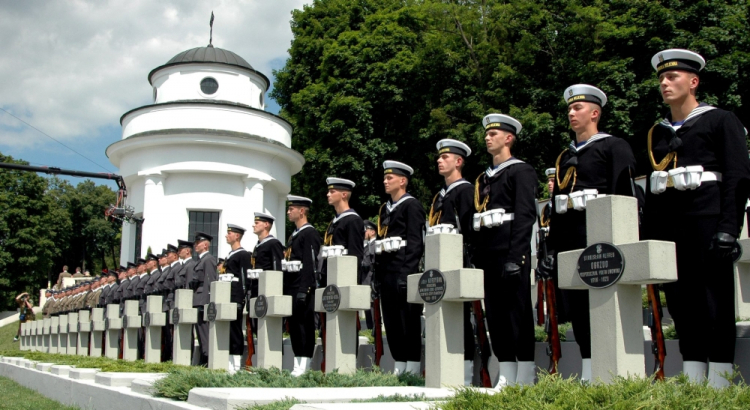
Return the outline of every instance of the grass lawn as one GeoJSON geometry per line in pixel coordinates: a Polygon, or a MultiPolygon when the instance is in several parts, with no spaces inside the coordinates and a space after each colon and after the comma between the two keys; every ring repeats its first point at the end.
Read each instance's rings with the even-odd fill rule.
{"type": "Polygon", "coordinates": [[[58,402],[51,400],[32,390],[24,387],[5,377],[0,377],[0,397],[3,397],[0,401],[0,409],[15,410],[31,410],[46,409],[69,410],[78,410],[78,407],[73,407],[65,406],[58,402]]]}
{"type": "MultiPolygon", "coordinates": [[[[16,336],[18,329],[18,322],[14,322],[5,326],[0,327],[0,351],[9,350],[20,350],[19,346],[19,342],[13,342],[14,335],[16,336]]],[[[37,316],[37,319],[41,319],[43,314],[39,313],[37,316]]]]}

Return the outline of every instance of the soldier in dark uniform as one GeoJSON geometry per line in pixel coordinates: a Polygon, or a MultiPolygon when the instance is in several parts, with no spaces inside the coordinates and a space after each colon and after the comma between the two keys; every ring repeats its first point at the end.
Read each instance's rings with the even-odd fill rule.
{"type": "Polygon", "coordinates": [[[743,125],[733,113],[697,101],[696,91],[700,81],[699,74],[706,62],[700,55],[687,50],[672,49],[655,54],[651,62],[658,75],[663,101],[671,107],[664,119],[648,132],[647,146],[650,163],[646,205],[644,209],[644,236],[649,239],[672,241],[676,243],[678,281],[664,285],[668,306],[678,332],[684,372],[692,381],[700,382],[708,369],[709,384],[715,387],[729,386],[729,382],[721,376],[725,372],[732,373],[735,348],[735,327],[733,251],[743,224],[743,214],[748,196],[750,180],[750,161],[747,154],[746,133],[743,125]]]}
{"type": "Polygon", "coordinates": [[[189,284],[194,291],[193,298],[193,307],[198,309],[198,322],[195,326],[196,332],[198,336],[201,353],[198,365],[208,365],[208,333],[209,327],[204,318],[204,306],[210,302],[209,291],[210,293],[210,283],[218,280],[216,265],[216,258],[208,252],[213,236],[202,232],[196,232],[194,247],[199,259],[193,267],[191,280],[189,284]]]}
{"type": "MultiPolygon", "coordinates": [[[[259,212],[254,212],[254,220],[253,233],[258,236],[258,241],[255,246],[252,253],[252,262],[253,270],[281,270],[284,250],[283,244],[276,238],[269,234],[275,220],[274,216],[259,212]]],[[[256,273],[253,273],[248,276],[249,281],[250,279],[247,299],[253,298],[258,296],[258,277],[256,273]]],[[[252,319],[252,333],[257,335],[257,319],[252,319]]]]}
{"type": "MultiPolygon", "coordinates": [[[[635,195],[633,180],[635,161],[631,146],[624,140],[599,131],[598,126],[602,111],[607,101],[606,95],[599,88],[579,83],[566,89],[563,98],[568,102],[568,117],[571,128],[576,134],[576,139],[558,157],[556,163],[556,182],[551,200],[554,202],[549,224],[548,251],[550,255],[571,250],[582,249],[587,247],[585,199],[592,199],[601,194],[631,196],[635,195]]],[[[591,339],[589,317],[589,299],[587,290],[561,290],[556,287],[556,299],[560,309],[572,322],[575,339],[579,346],[583,360],[581,376],[582,380],[591,380],[591,339]]],[[[557,287],[556,258],[550,258],[551,263],[539,263],[536,272],[545,277],[551,276],[557,287]]]]}
{"type": "MultiPolygon", "coordinates": [[[[157,284],[159,294],[162,294],[162,312],[169,314],[170,309],[173,308],[175,286],[174,277],[180,273],[182,266],[178,258],[178,247],[169,243],[165,252],[167,265],[163,268],[157,284]]],[[[173,331],[173,327],[168,319],[166,324],[162,329],[162,336],[164,348],[162,352],[162,362],[164,362],[172,360],[173,331]]]]}
{"type": "MultiPolygon", "coordinates": [[[[472,232],[472,217],[474,213],[474,189],[471,183],[462,177],[462,172],[467,158],[471,153],[469,146],[462,142],[451,139],[443,139],[436,144],[438,172],[444,179],[445,186],[433,197],[428,218],[429,227],[437,225],[450,225],[463,235],[465,247],[471,243],[470,236],[472,232]]],[[[465,385],[471,385],[473,377],[473,368],[475,348],[474,333],[471,321],[472,302],[464,302],[464,363],[465,385]]],[[[470,252],[464,252],[464,266],[469,267],[467,258],[470,252]]]]}
{"type": "Polygon", "coordinates": [[[476,266],[484,271],[485,304],[488,328],[494,354],[498,358],[500,370],[496,388],[512,384],[532,384],[535,376],[534,351],[535,343],[533,313],[530,294],[531,254],[531,238],[537,218],[536,199],[538,180],[533,167],[512,156],[511,150],[522,128],[521,123],[512,117],[501,114],[488,114],[483,120],[487,152],[492,156],[492,165],[476,179],[473,205],[476,212],[473,217],[472,224],[475,231],[473,260],[476,266]]]}
{"type": "MultiPolygon", "coordinates": [[[[357,277],[358,283],[361,284],[361,267],[363,254],[364,232],[364,222],[354,209],[349,207],[352,191],[355,186],[354,182],[346,179],[330,177],[325,180],[328,187],[327,199],[329,205],[334,207],[336,215],[328,225],[323,241],[323,254],[325,254],[328,246],[343,246],[347,255],[356,257],[359,271],[357,277]]],[[[325,259],[326,255],[323,256],[320,287],[325,287],[327,283],[327,263],[325,259]]]]}
{"type": "Polygon", "coordinates": [[[423,305],[407,303],[407,276],[419,272],[419,263],[424,252],[424,239],[426,215],[419,201],[406,192],[408,181],[414,171],[409,165],[395,161],[384,161],[384,191],[390,196],[389,200],[380,207],[378,218],[378,233],[381,246],[383,240],[388,240],[391,246],[390,252],[384,249],[376,258],[375,278],[372,285],[380,295],[384,324],[389,347],[395,363],[394,373],[410,372],[414,374],[420,374],[421,350],[421,317],[423,305]]]}
{"type": "Polygon", "coordinates": [[[295,224],[295,230],[287,241],[287,247],[284,253],[285,263],[283,293],[293,297],[292,314],[288,319],[290,337],[294,354],[294,366],[292,376],[299,376],[307,370],[313,355],[315,347],[315,325],[314,300],[316,285],[316,257],[319,253],[322,241],[317,231],[308,221],[308,216],[312,202],[309,198],[290,195],[286,198],[288,202],[287,215],[289,220],[295,224]]]}
{"type": "Polygon", "coordinates": [[[224,262],[224,272],[219,275],[219,280],[231,282],[231,303],[237,303],[237,318],[230,323],[229,372],[233,373],[242,369],[243,365],[241,360],[245,347],[242,326],[244,320],[243,313],[245,305],[247,274],[247,270],[252,268],[251,254],[240,245],[246,231],[243,227],[232,224],[227,224],[226,242],[230,245],[231,249],[224,262]]]}
{"type": "Polygon", "coordinates": [[[144,272],[139,275],[134,293],[133,298],[139,302],[139,314],[142,318],[141,322],[141,326],[138,332],[138,358],[141,359],[145,357],[145,326],[143,326],[143,318],[147,313],[146,307],[148,284],[152,277],[159,275],[159,255],[148,253],[146,260],[146,264],[144,268],[144,272]]]}
{"type": "MultiPolygon", "coordinates": [[[[195,262],[192,258],[193,243],[188,241],[178,240],[178,256],[182,267],[178,275],[174,275],[175,289],[189,289],[189,281],[192,277],[192,270],[195,262]]],[[[172,300],[174,301],[174,296],[172,300]]]]}

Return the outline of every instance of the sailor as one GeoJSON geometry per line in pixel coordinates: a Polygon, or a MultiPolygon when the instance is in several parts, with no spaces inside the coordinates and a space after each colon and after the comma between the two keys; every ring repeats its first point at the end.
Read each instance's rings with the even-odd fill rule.
{"type": "Polygon", "coordinates": [[[650,129],[647,138],[647,148],[650,162],[643,221],[644,236],[648,239],[671,241],[676,243],[678,280],[664,285],[667,302],[679,336],[679,345],[683,360],[683,371],[693,382],[703,381],[707,369],[709,385],[716,387],[729,386],[729,381],[723,377],[724,372],[732,373],[735,349],[735,304],[733,259],[739,257],[737,240],[743,224],[743,215],[750,188],[750,161],[747,154],[746,129],[734,113],[697,101],[696,92],[700,84],[700,73],[706,63],[703,57],[689,50],[671,49],[654,54],[651,62],[659,79],[661,96],[669,108],[663,120],[650,129]]]}
{"type": "Polygon", "coordinates": [[[383,163],[385,192],[390,196],[389,200],[380,207],[378,217],[378,235],[380,240],[377,252],[382,249],[381,253],[376,256],[375,277],[373,281],[375,292],[380,294],[384,325],[390,350],[395,363],[394,374],[407,372],[420,375],[421,349],[421,317],[423,305],[407,303],[407,276],[419,271],[419,263],[424,252],[424,241],[426,214],[419,201],[406,191],[409,180],[414,172],[413,168],[401,162],[388,160],[383,163]],[[388,241],[388,248],[383,243],[383,239],[388,241]]]}
{"type": "Polygon", "coordinates": [[[342,255],[355,256],[357,260],[358,271],[357,280],[361,285],[361,264],[364,251],[363,247],[364,239],[364,222],[354,209],[350,208],[349,204],[355,184],[352,180],[334,177],[326,178],[328,204],[334,207],[336,215],[329,224],[324,235],[320,261],[321,269],[320,287],[325,287],[327,283],[327,257],[333,255],[342,255]]]}
{"type": "MultiPolygon", "coordinates": [[[[631,146],[624,140],[598,130],[598,126],[607,97],[603,91],[591,85],[578,84],[567,88],[563,96],[568,106],[567,116],[571,128],[576,134],[575,139],[556,159],[555,184],[551,199],[554,203],[549,220],[549,232],[547,241],[549,258],[547,263],[538,264],[536,272],[543,277],[551,277],[558,287],[555,254],[587,247],[585,201],[601,195],[614,195],[635,196],[635,190],[633,180],[635,161],[631,146]]],[[[591,380],[591,340],[589,316],[589,299],[587,290],[561,290],[556,287],[556,299],[560,312],[571,320],[576,341],[580,349],[582,360],[581,380],[591,380]]]]}
{"type": "Polygon", "coordinates": [[[287,247],[284,253],[284,260],[282,264],[284,273],[284,284],[283,289],[284,295],[293,296],[292,315],[288,319],[290,337],[294,354],[294,367],[291,376],[299,376],[308,370],[315,348],[315,326],[314,303],[316,284],[316,264],[322,241],[316,229],[307,220],[313,200],[304,197],[289,195],[287,199],[287,216],[290,221],[295,224],[295,229],[287,241],[287,247]]]}
{"type": "MultiPolygon", "coordinates": [[[[447,227],[453,232],[462,234],[464,238],[464,266],[469,267],[469,254],[468,247],[471,241],[470,236],[472,232],[472,220],[474,212],[474,188],[470,182],[463,178],[462,173],[467,157],[471,155],[471,150],[467,144],[453,139],[444,139],[437,142],[437,164],[438,172],[444,179],[444,184],[439,192],[433,198],[428,218],[429,227],[428,235],[443,227],[447,227]]],[[[464,365],[465,385],[471,385],[473,377],[473,368],[475,348],[474,332],[471,320],[472,302],[464,302],[464,365]]]]}
{"type": "Polygon", "coordinates": [[[210,303],[209,293],[210,291],[210,283],[218,280],[216,265],[216,258],[209,253],[210,245],[213,240],[213,236],[203,232],[196,232],[195,236],[194,245],[195,252],[198,254],[198,261],[193,265],[191,280],[188,285],[194,290],[193,299],[193,307],[198,309],[198,322],[195,327],[199,342],[200,350],[200,357],[197,365],[208,365],[208,347],[209,326],[204,317],[204,306],[210,303]]]}
{"type": "Polygon", "coordinates": [[[230,334],[228,371],[233,374],[243,368],[241,359],[245,348],[245,341],[242,328],[246,294],[247,270],[252,269],[252,261],[251,254],[240,245],[246,231],[243,227],[233,224],[227,224],[226,242],[230,245],[231,249],[224,262],[223,273],[219,274],[219,281],[231,282],[230,302],[237,304],[237,318],[230,323],[230,334]]]}
{"type": "MultiPolygon", "coordinates": [[[[247,288],[247,299],[258,297],[258,274],[260,270],[272,270],[277,271],[282,269],[282,261],[284,258],[284,247],[282,243],[270,233],[272,227],[275,219],[272,215],[259,212],[254,212],[254,220],[253,233],[257,236],[258,240],[253,250],[251,262],[253,269],[248,273],[249,285],[247,288]]],[[[253,319],[250,323],[253,334],[257,334],[257,319],[253,319]]]]}

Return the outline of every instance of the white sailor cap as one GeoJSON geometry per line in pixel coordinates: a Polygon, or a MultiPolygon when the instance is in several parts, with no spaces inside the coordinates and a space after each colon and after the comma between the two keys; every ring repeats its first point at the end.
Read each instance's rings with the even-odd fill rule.
{"type": "Polygon", "coordinates": [[[552,177],[556,176],[556,168],[549,168],[545,170],[545,175],[548,177],[552,177]]]}
{"type": "Polygon", "coordinates": [[[657,71],[657,76],[666,71],[677,70],[687,71],[698,74],[704,68],[706,63],[704,58],[700,55],[691,51],[683,49],[668,49],[660,52],[654,55],[651,60],[652,67],[657,71]]]}
{"type": "Polygon", "coordinates": [[[312,203],[312,200],[308,198],[299,196],[292,195],[288,195],[287,197],[288,205],[291,206],[296,206],[311,207],[312,203]]]}
{"type": "Polygon", "coordinates": [[[568,105],[578,102],[583,101],[597,104],[604,108],[607,102],[607,96],[603,91],[596,87],[585,84],[577,84],[567,88],[564,93],[563,97],[568,105]]]}
{"type": "Polygon", "coordinates": [[[515,135],[521,132],[522,127],[521,123],[514,118],[504,114],[492,113],[484,117],[483,121],[483,125],[486,130],[495,128],[509,132],[515,135]]]}
{"type": "Polygon", "coordinates": [[[238,225],[232,224],[227,224],[227,231],[235,232],[240,234],[244,235],[246,229],[238,225]]]}
{"type": "Polygon", "coordinates": [[[472,152],[468,145],[460,141],[452,139],[443,139],[438,142],[436,146],[438,150],[438,155],[445,153],[451,153],[459,155],[463,157],[468,157],[472,152]]]}
{"type": "Polygon", "coordinates": [[[332,177],[328,177],[330,178],[326,178],[326,183],[329,189],[347,190],[351,191],[356,185],[353,181],[347,179],[332,177]]]}
{"type": "Polygon", "coordinates": [[[389,160],[383,161],[384,174],[394,174],[403,176],[407,177],[411,177],[414,172],[413,168],[401,162],[389,160]]]}
{"type": "Polygon", "coordinates": [[[273,223],[275,220],[275,218],[269,214],[267,214],[260,212],[255,212],[254,215],[255,219],[253,220],[258,221],[260,221],[273,223]]]}

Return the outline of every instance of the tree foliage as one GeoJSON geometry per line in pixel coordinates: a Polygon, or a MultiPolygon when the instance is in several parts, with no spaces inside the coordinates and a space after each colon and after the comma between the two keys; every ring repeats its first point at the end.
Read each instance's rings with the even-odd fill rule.
{"type": "Polygon", "coordinates": [[[276,79],[272,96],[282,108],[281,115],[295,126],[293,145],[307,160],[304,171],[293,178],[293,192],[312,197],[318,207],[312,216],[319,229],[334,211],[324,206],[325,176],[339,176],[357,181],[354,205],[365,218],[374,215],[384,199],[381,162],[388,158],[408,163],[417,170],[408,190],[426,205],[443,182],[435,167],[435,144],[441,138],[454,138],[467,142],[475,152],[463,174],[471,181],[490,162],[484,148],[481,118],[491,112],[503,112],[518,118],[524,126],[513,154],[535,166],[542,181],[544,173],[571,138],[562,93],[570,84],[587,83],[600,87],[610,96],[599,128],[629,141],[640,158],[644,159],[646,131],[665,113],[650,60],[652,55],[665,48],[689,48],[702,54],[709,62],[701,77],[698,99],[736,112],[743,121],[749,112],[741,97],[750,89],[747,72],[750,67],[748,1],[688,0],[647,1],[643,0],[586,1],[576,0],[318,0],[293,13],[290,57],[283,68],[274,72],[276,79]]]}
{"type": "MultiPolygon", "coordinates": [[[[8,170],[0,170],[0,303],[3,308],[13,308],[15,296],[24,291],[30,292],[36,298],[38,290],[47,286],[48,280],[54,282],[63,265],[68,264],[72,273],[76,266],[86,266],[95,276],[103,266],[114,267],[118,258],[114,248],[119,248],[121,223],[104,219],[104,209],[111,203],[115,203],[115,192],[103,185],[97,186],[89,180],[80,183],[75,187],[66,181],[56,178],[45,178],[31,172],[8,170]]],[[[24,164],[28,163],[0,155],[0,161],[24,164]]]]}

